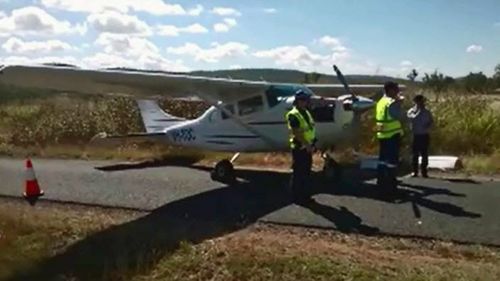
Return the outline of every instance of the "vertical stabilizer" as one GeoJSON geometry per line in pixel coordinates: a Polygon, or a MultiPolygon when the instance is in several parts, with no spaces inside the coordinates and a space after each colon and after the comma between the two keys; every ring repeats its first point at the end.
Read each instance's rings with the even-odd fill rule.
{"type": "Polygon", "coordinates": [[[137,100],[137,102],[145,128],[147,133],[163,132],[167,128],[177,124],[181,122],[186,121],[186,119],[180,118],[169,114],[163,111],[159,106],[156,101],[152,100],[137,100]]]}

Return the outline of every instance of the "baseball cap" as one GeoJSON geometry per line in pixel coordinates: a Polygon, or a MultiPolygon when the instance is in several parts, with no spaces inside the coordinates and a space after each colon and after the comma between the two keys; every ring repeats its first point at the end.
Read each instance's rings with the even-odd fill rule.
{"type": "Polygon", "coordinates": [[[298,100],[309,100],[311,96],[310,94],[305,92],[304,90],[300,89],[295,92],[295,99],[298,100]]]}

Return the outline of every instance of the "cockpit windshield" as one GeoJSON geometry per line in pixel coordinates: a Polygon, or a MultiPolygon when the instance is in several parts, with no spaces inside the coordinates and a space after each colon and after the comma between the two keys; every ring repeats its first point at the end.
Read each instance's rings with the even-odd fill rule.
{"type": "Polygon", "coordinates": [[[298,85],[272,85],[265,92],[268,103],[270,108],[275,106],[276,105],[281,101],[285,99],[284,98],[292,96],[300,89],[301,89],[305,92],[311,94],[309,95],[314,95],[314,93],[308,88],[304,86],[298,85]]]}

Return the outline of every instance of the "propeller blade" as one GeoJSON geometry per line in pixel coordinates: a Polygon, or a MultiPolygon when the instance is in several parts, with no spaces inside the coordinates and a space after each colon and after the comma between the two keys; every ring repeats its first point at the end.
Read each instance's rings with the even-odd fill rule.
{"type": "Polygon", "coordinates": [[[343,85],[347,93],[350,94],[353,101],[353,102],[358,100],[355,94],[351,91],[347,82],[345,78],[339,69],[336,65],[333,65],[333,68],[339,80],[343,85]]]}

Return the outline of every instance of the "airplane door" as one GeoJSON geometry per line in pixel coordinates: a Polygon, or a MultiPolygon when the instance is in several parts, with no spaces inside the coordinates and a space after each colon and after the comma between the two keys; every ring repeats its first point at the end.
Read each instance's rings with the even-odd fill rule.
{"type": "Polygon", "coordinates": [[[311,101],[311,114],[313,117],[316,123],[335,122],[335,99],[314,99],[312,100],[311,101]]]}

